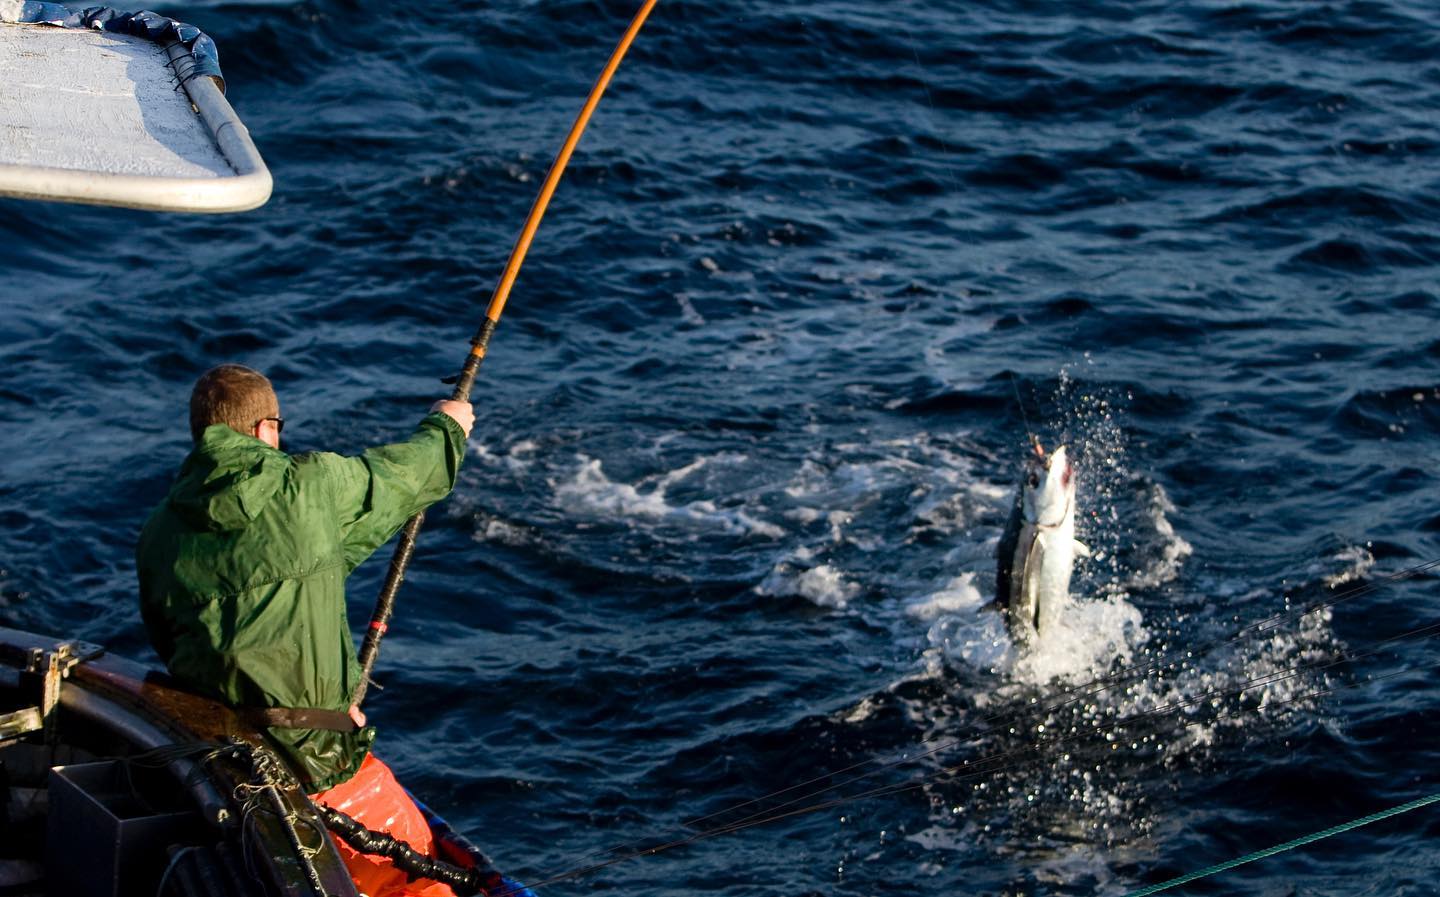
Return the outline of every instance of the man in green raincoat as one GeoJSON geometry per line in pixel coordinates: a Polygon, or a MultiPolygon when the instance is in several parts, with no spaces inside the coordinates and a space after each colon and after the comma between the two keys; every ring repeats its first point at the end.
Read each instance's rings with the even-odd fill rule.
{"type": "MultiPolygon", "coordinates": [[[[190,688],[220,698],[253,723],[264,727],[298,773],[312,798],[433,857],[432,833],[423,814],[385,765],[368,752],[375,734],[351,699],[361,674],[346,616],[345,581],[350,572],[400,529],[407,519],[448,494],[454,485],[474,416],[469,403],[438,401],[408,440],[370,449],[355,458],[320,452],[290,456],[278,450],[283,420],[273,386],[261,373],[240,365],[224,364],[202,375],[191,394],[190,426],[194,444],[165,500],[151,514],[136,546],[142,613],[152,643],[172,674],[190,688]]],[[[336,845],[359,890],[373,897],[455,897],[448,886],[420,879],[412,882],[386,858],[367,856],[338,841],[336,845]]]]}
{"type": "Polygon", "coordinates": [[[194,444],[166,498],[149,517],[136,548],[142,611],[151,642],[174,676],[195,690],[218,697],[266,727],[313,793],[349,780],[361,766],[375,735],[350,699],[361,676],[345,611],[345,578],[416,513],[447,495],[454,485],[474,416],[469,403],[438,401],[408,440],[367,450],[357,458],[319,452],[290,456],[278,450],[283,422],[274,388],[260,372],[228,363],[210,370],[196,384],[190,402],[190,426],[194,444]]]}

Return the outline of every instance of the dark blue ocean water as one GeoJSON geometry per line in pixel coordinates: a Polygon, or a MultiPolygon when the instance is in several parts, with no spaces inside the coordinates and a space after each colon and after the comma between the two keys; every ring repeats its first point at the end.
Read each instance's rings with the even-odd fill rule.
{"type": "MultiPolygon", "coordinates": [[[[684,836],[684,822],[857,763],[842,780],[938,747],[946,748],[806,802],[898,783],[915,786],[637,859],[545,889],[546,894],[1115,894],[1435,791],[1440,687],[1433,641],[1392,638],[1437,621],[1436,577],[1385,578],[1440,555],[1440,62],[1440,14],[1425,2],[661,2],[596,116],[524,268],[476,392],[480,420],[458,492],[430,515],[368,708],[401,778],[523,880],[543,880],[623,846],[684,836]],[[1017,656],[984,603],[1027,429],[1078,454],[1082,535],[1097,555],[1079,568],[1066,628],[1036,654],[1017,656]],[[1172,668],[1058,707],[1077,683],[1162,657],[1172,668]],[[1357,598],[1220,643],[1250,625],[1369,586],[1357,598]]],[[[266,369],[281,389],[288,448],[350,451],[405,434],[455,370],[552,154],[633,9],[630,3],[532,0],[430,7],[323,1],[163,7],[215,36],[235,104],[275,174],[275,197],[256,213],[206,218],[1,202],[0,624],[80,636],[152,661],[136,612],[131,542],[188,447],[183,405],[195,376],[223,359],[266,369]]],[[[1440,814],[1424,810],[1197,884],[1184,894],[1435,894],[1440,814]]],[[[352,618],[366,618],[385,552],[352,579],[352,618]]]]}

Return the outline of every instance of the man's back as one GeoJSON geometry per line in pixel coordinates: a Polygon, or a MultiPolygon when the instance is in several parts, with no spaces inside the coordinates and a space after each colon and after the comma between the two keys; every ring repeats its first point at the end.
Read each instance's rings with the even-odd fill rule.
{"type": "MultiPolygon", "coordinates": [[[[431,414],[410,440],[369,450],[357,459],[319,452],[292,457],[220,423],[206,428],[168,495],[147,521],[137,548],[142,611],[151,640],[172,674],[192,687],[241,707],[276,707],[345,711],[360,674],[345,613],[344,581],[349,572],[397,530],[408,517],[447,494],[453,486],[463,452],[464,432],[447,414],[431,414]]],[[[357,769],[375,733],[370,728],[348,731],[283,728],[271,730],[317,790],[348,778],[357,769]]]]}

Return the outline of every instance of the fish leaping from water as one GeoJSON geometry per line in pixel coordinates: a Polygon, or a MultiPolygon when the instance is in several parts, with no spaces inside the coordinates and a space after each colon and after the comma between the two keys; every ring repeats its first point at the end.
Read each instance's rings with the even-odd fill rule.
{"type": "Polygon", "coordinates": [[[1045,635],[1055,623],[1063,603],[1067,600],[1075,556],[1088,557],[1091,551],[1075,538],[1075,472],[1063,445],[1047,455],[1038,440],[1033,441],[1034,456],[1026,459],[1025,478],[997,550],[997,585],[996,602],[1004,611],[1008,627],[1017,644],[1033,644],[1045,635]]]}

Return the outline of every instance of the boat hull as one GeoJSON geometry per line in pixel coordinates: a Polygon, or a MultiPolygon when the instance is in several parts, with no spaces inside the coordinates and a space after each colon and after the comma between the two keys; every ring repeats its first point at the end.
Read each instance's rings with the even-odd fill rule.
{"type": "MultiPolygon", "coordinates": [[[[166,675],[92,646],[0,627],[0,783],[5,801],[0,821],[15,848],[0,858],[0,884],[9,893],[159,894],[180,897],[203,894],[356,897],[357,892],[315,807],[259,731],[221,703],[180,689],[166,675]]],[[[494,869],[485,855],[425,807],[441,859],[469,868],[494,869]]],[[[505,893],[528,895],[523,887],[503,878],[505,893]]]]}

